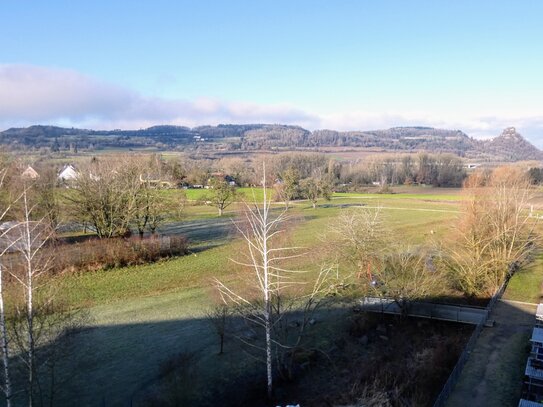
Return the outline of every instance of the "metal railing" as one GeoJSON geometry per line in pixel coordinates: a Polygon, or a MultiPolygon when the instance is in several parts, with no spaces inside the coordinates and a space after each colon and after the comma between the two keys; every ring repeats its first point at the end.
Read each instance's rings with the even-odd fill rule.
{"type": "Polygon", "coordinates": [[[364,311],[400,315],[456,322],[465,323],[476,325],[486,321],[488,316],[488,310],[482,307],[478,307],[454,305],[424,302],[420,301],[410,302],[403,307],[393,299],[377,297],[364,297],[360,302],[360,306],[364,311]]]}

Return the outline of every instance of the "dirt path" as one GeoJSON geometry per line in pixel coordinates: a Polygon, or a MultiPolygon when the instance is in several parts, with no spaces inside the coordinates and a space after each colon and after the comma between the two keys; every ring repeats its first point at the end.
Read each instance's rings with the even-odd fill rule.
{"type": "Polygon", "coordinates": [[[536,305],[532,304],[506,301],[498,301],[490,317],[495,321],[495,327],[484,328],[464,368],[460,379],[449,398],[447,403],[447,407],[462,406],[517,406],[520,395],[526,358],[526,348],[535,320],[535,313],[536,305]]]}

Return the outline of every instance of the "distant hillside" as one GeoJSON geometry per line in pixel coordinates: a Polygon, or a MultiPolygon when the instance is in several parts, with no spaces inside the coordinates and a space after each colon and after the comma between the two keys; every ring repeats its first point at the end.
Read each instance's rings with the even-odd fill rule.
{"type": "Polygon", "coordinates": [[[12,128],[0,133],[0,143],[13,150],[40,150],[65,151],[69,150],[134,149],[150,148],[189,151],[193,150],[216,151],[286,150],[331,147],[345,147],[368,148],[389,151],[414,151],[447,152],[472,158],[514,161],[522,160],[543,159],[543,153],[517,133],[514,128],[505,129],[501,135],[493,139],[484,141],[474,139],[459,130],[438,129],[427,127],[396,127],[385,130],[355,131],[316,130],[312,132],[297,126],[270,124],[221,125],[215,126],[201,126],[193,128],[166,125],[137,130],[91,130],[38,125],[25,128],[12,128]]]}
{"type": "Polygon", "coordinates": [[[483,154],[491,156],[500,157],[508,161],[533,160],[543,160],[543,152],[525,139],[518,133],[514,127],[508,127],[498,137],[480,142],[479,151],[483,154]]]}

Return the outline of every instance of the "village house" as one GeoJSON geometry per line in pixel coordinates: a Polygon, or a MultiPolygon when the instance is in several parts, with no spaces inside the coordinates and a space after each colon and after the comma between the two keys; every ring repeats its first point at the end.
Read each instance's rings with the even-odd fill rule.
{"type": "Polygon", "coordinates": [[[58,176],[58,180],[61,182],[69,182],[74,180],[77,179],[78,175],[79,175],[77,171],[73,165],[69,164],[63,167],[58,176]]]}
{"type": "Polygon", "coordinates": [[[23,179],[27,179],[34,180],[40,177],[38,173],[34,168],[29,165],[21,174],[21,176],[23,179]]]}

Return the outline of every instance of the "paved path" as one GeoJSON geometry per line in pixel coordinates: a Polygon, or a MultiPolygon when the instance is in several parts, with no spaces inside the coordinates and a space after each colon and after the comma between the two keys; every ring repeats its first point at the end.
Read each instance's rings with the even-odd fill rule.
{"type": "Polygon", "coordinates": [[[509,301],[498,301],[489,318],[495,321],[495,326],[484,328],[463,370],[459,381],[453,390],[446,404],[447,407],[462,406],[498,406],[502,407],[517,406],[519,401],[527,353],[526,348],[535,320],[536,305],[509,301]]]}

